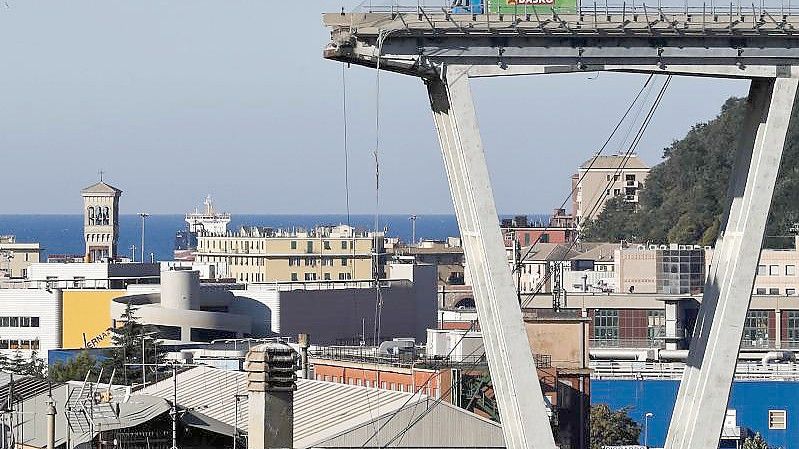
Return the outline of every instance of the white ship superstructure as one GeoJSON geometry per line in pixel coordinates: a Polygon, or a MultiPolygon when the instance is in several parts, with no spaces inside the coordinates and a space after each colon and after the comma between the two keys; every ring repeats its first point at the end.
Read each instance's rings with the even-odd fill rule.
{"type": "Polygon", "coordinates": [[[188,231],[194,234],[200,231],[216,234],[224,235],[227,231],[227,226],[231,219],[229,213],[217,213],[214,208],[210,195],[208,195],[204,203],[204,211],[200,213],[197,209],[192,213],[186,214],[185,220],[188,224],[188,231]]]}

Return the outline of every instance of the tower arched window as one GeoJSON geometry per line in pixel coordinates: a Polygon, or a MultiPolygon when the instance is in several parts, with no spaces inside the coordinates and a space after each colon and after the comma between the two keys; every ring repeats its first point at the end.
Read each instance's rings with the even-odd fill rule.
{"type": "Polygon", "coordinates": [[[108,208],[107,206],[102,208],[103,212],[102,223],[104,225],[108,225],[110,220],[109,219],[109,206],[108,208]]]}
{"type": "Polygon", "coordinates": [[[95,211],[94,207],[90,206],[89,206],[87,210],[88,222],[89,225],[94,225],[95,223],[95,211]]]}

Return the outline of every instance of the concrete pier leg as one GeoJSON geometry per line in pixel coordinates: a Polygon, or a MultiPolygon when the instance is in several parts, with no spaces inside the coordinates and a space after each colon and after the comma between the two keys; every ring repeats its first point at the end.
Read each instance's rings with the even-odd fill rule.
{"type": "Polygon", "coordinates": [[[502,239],[488,172],[466,71],[465,68],[449,66],[442,78],[427,81],[429,95],[467,262],[470,266],[475,301],[491,375],[502,423],[506,446],[510,449],[532,448],[537,449],[554,449],[555,446],[532,354],[525,329],[502,239]]]}
{"type": "Polygon", "coordinates": [[[688,356],[686,369],[680,387],[666,442],[666,449],[705,449],[718,447],[738,355],[746,314],[749,306],[768,214],[799,80],[792,78],[753,79],[747,101],[747,110],[728,192],[731,205],[722,223],[723,232],[718,238],[688,356]]]}

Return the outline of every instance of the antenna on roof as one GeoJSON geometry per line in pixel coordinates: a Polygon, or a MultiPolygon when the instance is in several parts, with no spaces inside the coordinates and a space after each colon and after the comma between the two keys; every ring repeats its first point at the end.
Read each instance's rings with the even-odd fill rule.
{"type": "Polygon", "coordinates": [[[105,172],[101,169],[100,171],[99,169],[98,175],[99,173],[100,182],[103,182],[103,177],[105,172]]]}

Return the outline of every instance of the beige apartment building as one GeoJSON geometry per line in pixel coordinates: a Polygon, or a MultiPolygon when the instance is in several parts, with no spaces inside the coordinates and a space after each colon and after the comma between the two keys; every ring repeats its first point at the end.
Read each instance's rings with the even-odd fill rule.
{"type": "Polygon", "coordinates": [[[309,230],[290,230],[256,227],[242,227],[239,231],[216,234],[200,231],[198,237],[196,262],[227,262],[230,275],[239,282],[252,283],[269,282],[322,281],[341,281],[373,278],[373,257],[377,259],[378,277],[385,277],[384,234],[360,231],[346,225],[334,226],[322,226],[309,230]]]}
{"type": "Polygon", "coordinates": [[[623,155],[598,156],[590,159],[581,165],[577,173],[572,176],[573,198],[573,213],[578,227],[587,220],[594,219],[604,208],[606,202],[611,198],[621,196],[625,202],[638,203],[640,190],[643,186],[651,168],[638,156],[634,154],[627,158],[623,155]]]}
{"type": "Polygon", "coordinates": [[[0,235],[0,278],[26,278],[28,267],[32,264],[40,262],[40,253],[41,249],[39,243],[27,243],[17,242],[15,236],[11,235],[0,235]]]}

